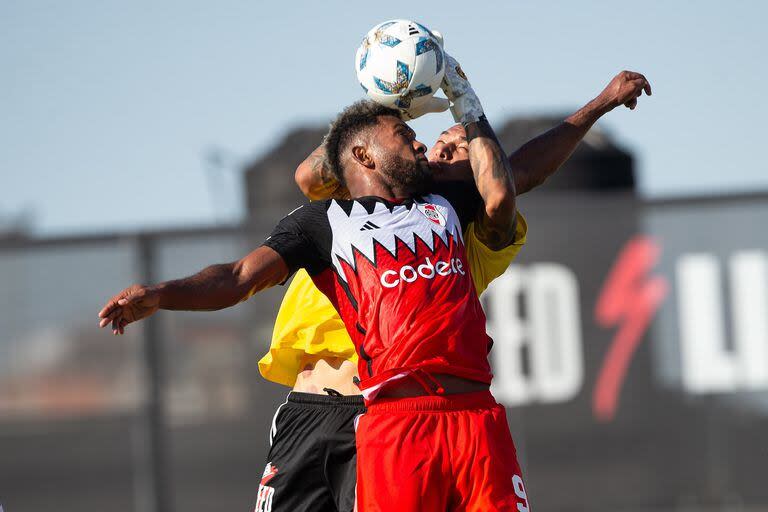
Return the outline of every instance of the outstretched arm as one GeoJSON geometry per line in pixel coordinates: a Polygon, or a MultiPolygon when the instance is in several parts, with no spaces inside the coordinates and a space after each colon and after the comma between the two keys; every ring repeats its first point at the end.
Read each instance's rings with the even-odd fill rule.
{"type": "Polygon", "coordinates": [[[129,324],[152,315],[159,309],[174,310],[203,311],[218,310],[232,306],[248,298],[255,293],[280,283],[288,276],[288,267],[283,259],[271,248],[262,246],[238,261],[210,266],[191,276],[181,279],[163,282],[154,286],[133,285],[125,289],[110,299],[99,313],[100,327],[112,326],[113,334],[123,334],[125,327],[129,324]]]}
{"type": "Polygon", "coordinates": [[[570,156],[588,131],[598,119],[615,108],[622,105],[633,110],[636,106],[638,97],[644,92],[648,95],[652,93],[650,83],[642,74],[629,71],[623,71],[616,75],[599,95],[555,127],[526,143],[509,156],[509,160],[515,171],[515,183],[519,195],[540,185],[560,167],[570,156]]]}

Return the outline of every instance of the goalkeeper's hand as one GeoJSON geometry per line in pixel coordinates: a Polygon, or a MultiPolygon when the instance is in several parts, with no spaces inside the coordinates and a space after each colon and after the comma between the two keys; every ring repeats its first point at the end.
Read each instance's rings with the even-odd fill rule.
{"type": "Polygon", "coordinates": [[[445,52],[446,64],[445,75],[442,83],[442,87],[448,99],[452,102],[451,111],[455,121],[465,125],[472,122],[477,122],[484,114],[480,101],[457,60],[445,52]]]}
{"type": "Polygon", "coordinates": [[[418,106],[407,109],[400,109],[400,116],[404,121],[415,119],[429,113],[438,113],[443,112],[449,109],[450,103],[448,99],[433,96],[418,106]]]}

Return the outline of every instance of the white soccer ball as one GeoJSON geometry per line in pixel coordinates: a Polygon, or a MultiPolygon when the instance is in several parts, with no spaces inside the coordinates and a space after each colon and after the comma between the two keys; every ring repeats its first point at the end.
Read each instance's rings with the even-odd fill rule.
{"type": "Polygon", "coordinates": [[[430,98],[440,87],[445,71],[445,59],[441,40],[426,27],[416,22],[408,20],[390,20],[377,25],[367,33],[356,53],[355,66],[358,80],[368,97],[385,106],[405,110],[416,107],[430,98]]]}

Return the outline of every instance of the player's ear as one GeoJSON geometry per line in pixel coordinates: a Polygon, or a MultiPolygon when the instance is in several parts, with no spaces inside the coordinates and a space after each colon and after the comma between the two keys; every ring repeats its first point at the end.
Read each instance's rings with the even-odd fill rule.
{"type": "Polygon", "coordinates": [[[352,155],[355,160],[361,165],[369,169],[375,168],[375,164],[373,158],[371,154],[365,146],[360,145],[352,147],[352,155]]]}

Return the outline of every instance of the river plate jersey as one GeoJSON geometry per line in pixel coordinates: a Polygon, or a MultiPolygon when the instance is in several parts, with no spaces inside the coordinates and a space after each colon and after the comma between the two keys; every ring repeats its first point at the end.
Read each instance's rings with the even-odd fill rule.
{"type": "MultiPolygon", "coordinates": [[[[308,361],[333,358],[347,360],[357,364],[358,360],[354,345],[338,313],[328,298],[319,291],[306,271],[301,269],[295,275],[286,291],[277,314],[268,351],[258,362],[259,373],[267,380],[290,387],[294,386],[298,375],[308,361]]],[[[515,237],[512,244],[499,250],[491,250],[479,239],[474,229],[474,222],[470,222],[464,229],[463,235],[467,257],[476,292],[479,296],[492,281],[504,273],[526,242],[527,224],[522,214],[518,212],[515,237]]]]}
{"type": "Polygon", "coordinates": [[[490,383],[491,375],[487,355],[492,342],[485,331],[485,317],[478,299],[467,262],[461,226],[471,220],[482,203],[474,188],[453,186],[443,192],[395,202],[376,197],[365,197],[352,200],[328,200],[311,203],[296,210],[282,220],[265,243],[281,255],[292,273],[304,267],[315,284],[328,298],[340,315],[359,353],[359,369],[362,391],[370,396],[385,381],[403,376],[417,368],[438,373],[446,373],[490,383]]]}

